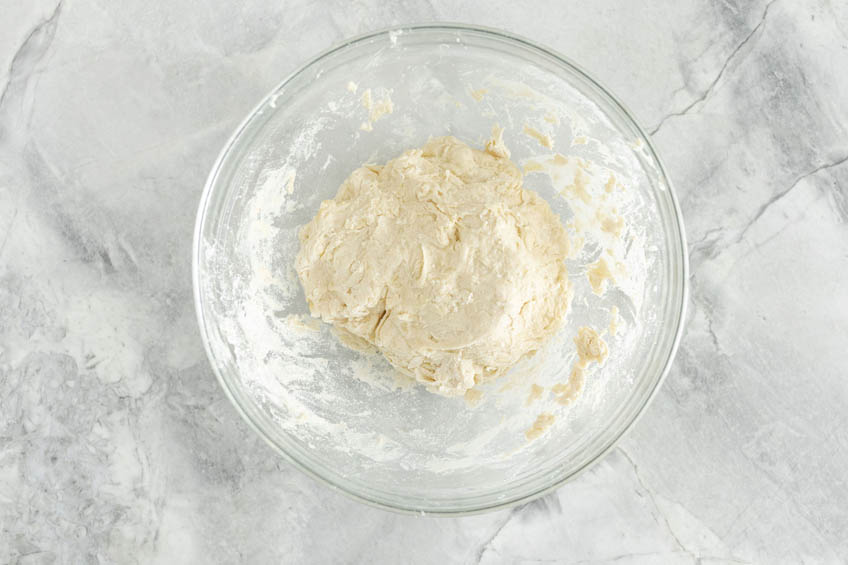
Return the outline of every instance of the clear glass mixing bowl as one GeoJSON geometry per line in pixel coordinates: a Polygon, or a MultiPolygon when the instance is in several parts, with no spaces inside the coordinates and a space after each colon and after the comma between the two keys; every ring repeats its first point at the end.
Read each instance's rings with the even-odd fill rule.
{"type": "MultiPolygon", "coordinates": [[[[680,336],[685,304],[687,268],[682,220],[672,189],[649,139],[619,101],[572,62],[529,41],[494,30],[442,24],[405,27],[358,37],[322,54],[283,81],[246,119],[223,149],[209,177],[200,204],[194,242],[194,289],[199,323],[208,356],[224,390],[242,415],[269,444],[307,473],[363,501],[396,510],[448,514],[477,512],[526,501],[562,484],[605,454],[644,410],[668,370],[680,336]],[[333,197],[343,178],[364,162],[380,163],[424,142],[430,136],[450,134],[480,148],[496,122],[503,126],[515,161],[522,163],[550,151],[521,131],[526,123],[545,130],[555,141],[554,150],[598,164],[622,179],[622,212],[628,220],[626,253],[633,251],[630,293],[615,289],[596,297],[586,283],[585,269],[603,250],[591,240],[568,265],[576,295],[565,326],[545,349],[513,370],[504,380],[484,388],[483,399],[474,407],[460,399],[439,397],[418,387],[393,388],[391,367],[379,356],[355,352],[341,345],[327,326],[307,322],[308,308],[292,267],[298,249],[297,230],[314,215],[322,200],[333,197]],[[622,331],[605,335],[611,351],[607,364],[588,375],[584,392],[570,407],[551,404],[549,397],[527,406],[527,389],[535,381],[547,386],[566,379],[574,360],[573,337],[578,326],[606,327],[613,304],[621,311],[622,331]],[[523,433],[543,410],[556,412],[556,422],[545,435],[529,443],[523,433]],[[394,112],[373,121],[361,97],[369,88],[374,102],[391,98],[394,112]]],[[[575,214],[550,177],[528,174],[525,185],[540,192],[567,224],[575,214]]]]}

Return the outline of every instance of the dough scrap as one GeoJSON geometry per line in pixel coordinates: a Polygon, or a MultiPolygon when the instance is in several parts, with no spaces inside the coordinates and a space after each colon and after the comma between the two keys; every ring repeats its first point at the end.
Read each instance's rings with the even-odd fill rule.
{"type": "Polygon", "coordinates": [[[541,398],[545,388],[535,383],[533,383],[530,388],[530,391],[525,401],[525,405],[529,405],[533,403],[541,398]]]}
{"type": "Polygon", "coordinates": [[[389,95],[385,94],[380,100],[375,101],[373,97],[370,87],[364,91],[361,98],[362,105],[369,113],[369,122],[364,122],[360,129],[366,129],[364,126],[367,124],[367,131],[373,130],[373,123],[377,121],[387,114],[393,113],[394,107],[393,103],[389,95]]]}
{"type": "Polygon", "coordinates": [[[591,361],[602,365],[608,356],[609,350],[606,343],[593,328],[586,326],[578,328],[578,335],[573,339],[576,345],[579,362],[583,367],[587,366],[591,361]]]}
{"type": "Polygon", "coordinates": [[[549,149],[553,148],[553,141],[551,137],[530,126],[525,124],[523,130],[524,134],[535,139],[544,147],[549,149]]]}
{"type": "Polygon", "coordinates": [[[587,269],[587,276],[593,291],[597,295],[603,295],[607,287],[606,281],[615,281],[615,275],[611,269],[609,263],[606,258],[601,257],[587,269]]]}
{"type": "Polygon", "coordinates": [[[610,320],[608,329],[611,336],[616,336],[621,323],[621,320],[618,307],[616,306],[612,306],[609,312],[610,316],[610,320]]]}
{"type": "Polygon", "coordinates": [[[525,436],[528,441],[533,441],[545,433],[553,424],[556,418],[552,413],[543,412],[539,414],[531,427],[525,431],[525,436]]]}
{"type": "Polygon", "coordinates": [[[488,89],[482,88],[479,89],[471,91],[471,95],[474,100],[478,102],[482,100],[488,92],[488,89]]]}
{"type": "Polygon", "coordinates": [[[586,326],[578,328],[578,335],[573,339],[577,349],[578,360],[572,369],[568,382],[554,385],[551,390],[555,394],[558,404],[567,405],[574,401],[584,388],[586,369],[592,361],[602,366],[609,354],[609,349],[607,344],[593,328],[586,326]]]}
{"type": "Polygon", "coordinates": [[[461,395],[475,385],[499,377],[522,358],[537,351],[562,324],[572,295],[564,261],[569,251],[568,234],[547,203],[533,191],[522,188],[522,173],[510,159],[499,127],[483,151],[474,150],[453,137],[438,137],[382,165],[364,165],[350,174],[334,198],[323,202],[316,216],[302,228],[296,266],[312,314],[377,347],[397,370],[427,385],[430,391],[446,395],[461,395]]]}

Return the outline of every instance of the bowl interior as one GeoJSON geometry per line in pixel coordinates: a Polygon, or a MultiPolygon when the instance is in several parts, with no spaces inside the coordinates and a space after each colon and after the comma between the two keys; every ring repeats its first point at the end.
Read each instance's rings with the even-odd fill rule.
{"type": "MultiPolygon", "coordinates": [[[[617,102],[572,64],[528,42],[491,31],[453,26],[419,26],[361,37],[328,52],[293,75],[262,102],[225,148],[210,179],[200,208],[195,252],[195,288],[201,327],[209,356],[227,393],[264,438],[307,471],[366,501],[398,509],[445,513],[477,511],[529,498],[569,478],[604,453],[636,418],[659,383],[673,353],[682,314],[685,260],[681,228],[672,193],[647,139],[617,102]],[[591,184],[616,179],[615,206],[627,223],[617,245],[627,275],[600,297],[591,291],[585,271],[611,244],[587,231],[583,248],[568,264],[575,297],[565,326],[544,350],[517,366],[505,379],[487,386],[475,407],[460,398],[444,398],[401,382],[381,356],[357,352],[342,345],[327,325],[310,322],[307,305],[292,265],[298,250],[298,230],[336,190],[347,175],[363,163],[381,163],[438,135],[454,135],[479,149],[496,123],[506,128],[505,140],[517,163],[543,162],[557,153],[591,164],[591,184]],[[567,380],[575,359],[574,334],[584,324],[603,330],[611,351],[608,361],[588,375],[583,393],[571,406],[561,406],[548,395],[528,406],[526,401],[531,383],[548,387],[567,380]],[[529,443],[523,433],[543,411],[557,415],[550,431],[529,443]],[[382,117],[371,114],[362,99],[367,90],[373,103],[391,99],[394,111],[382,117]],[[551,135],[553,149],[524,133],[525,125],[551,135]],[[620,311],[620,329],[613,335],[608,329],[613,305],[620,311]]],[[[526,174],[525,185],[539,192],[574,233],[579,230],[579,212],[572,201],[560,194],[564,180],[553,174],[526,174]]]]}

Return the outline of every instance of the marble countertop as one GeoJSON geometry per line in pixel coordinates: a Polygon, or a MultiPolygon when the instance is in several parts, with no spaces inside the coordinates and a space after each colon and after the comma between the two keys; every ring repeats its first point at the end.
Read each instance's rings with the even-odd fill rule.
{"type": "Polygon", "coordinates": [[[0,563],[702,563],[832,563],[848,561],[848,105],[848,3],[812,0],[694,0],[645,3],[603,1],[483,2],[414,1],[222,2],[0,0],[0,385],[0,563]],[[510,510],[458,519],[398,515],[366,507],[314,482],[276,456],[241,420],[212,377],[196,328],[190,281],[190,243],[196,207],[207,172],[226,138],[256,102],[293,68],[344,37],[389,25],[424,20],[463,21],[507,29],[545,43],[582,64],[619,95],[651,133],[676,185],[687,225],[691,263],[691,300],[687,330],[672,370],[659,396],[621,445],[588,472],[543,499],[510,510]]]}

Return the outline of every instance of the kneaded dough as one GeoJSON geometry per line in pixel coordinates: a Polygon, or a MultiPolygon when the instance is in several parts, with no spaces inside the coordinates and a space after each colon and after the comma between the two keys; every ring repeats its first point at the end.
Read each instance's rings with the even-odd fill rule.
{"type": "Polygon", "coordinates": [[[460,395],[475,385],[500,376],[522,358],[535,352],[561,325],[570,301],[570,286],[564,261],[569,252],[568,234],[547,203],[534,192],[523,188],[521,172],[510,159],[498,127],[484,152],[472,149],[454,137],[431,138],[421,149],[409,150],[384,165],[364,165],[349,175],[334,198],[323,202],[316,216],[300,232],[301,247],[295,265],[313,315],[377,347],[394,367],[443,395],[460,395]]]}

